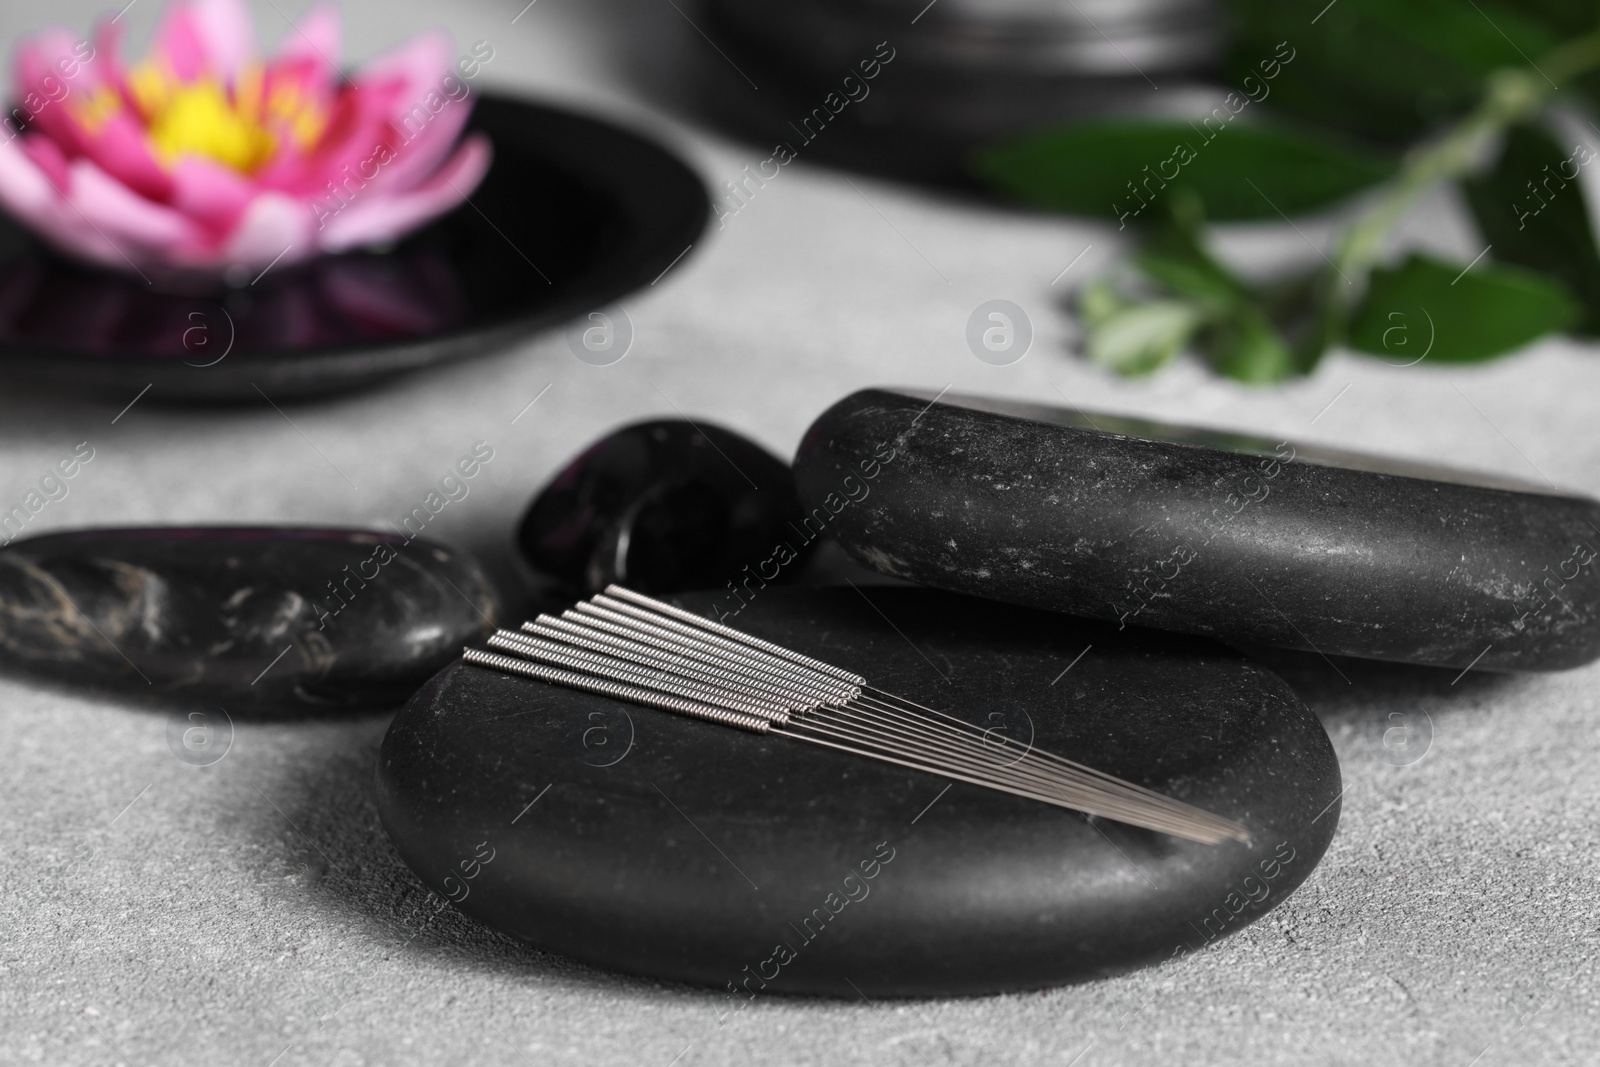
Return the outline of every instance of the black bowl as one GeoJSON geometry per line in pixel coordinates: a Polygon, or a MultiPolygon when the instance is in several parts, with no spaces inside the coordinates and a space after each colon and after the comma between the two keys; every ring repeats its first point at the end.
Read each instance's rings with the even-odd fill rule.
{"type": "Polygon", "coordinates": [[[299,396],[353,389],[405,371],[486,352],[653,283],[694,245],[709,217],[706,188],[682,161],[661,147],[605,121],[507,98],[480,97],[469,128],[484,131],[494,143],[494,164],[469,202],[387,249],[324,257],[267,272],[239,287],[189,288],[149,284],[138,276],[76,264],[51,251],[14,220],[0,214],[0,374],[67,388],[129,395],[150,385],[151,399],[222,401],[299,396]]]}

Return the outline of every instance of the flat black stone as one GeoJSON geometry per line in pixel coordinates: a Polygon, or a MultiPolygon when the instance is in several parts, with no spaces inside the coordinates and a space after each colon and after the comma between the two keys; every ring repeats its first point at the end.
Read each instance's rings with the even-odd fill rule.
{"type": "Polygon", "coordinates": [[[493,143],[495,162],[471,201],[407,237],[388,252],[359,251],[274,269],[242,289],[188,292],[160,291],[135,275],[72,263],[46,249],[22,224],[0,215],[0,369],[9,377],[127,397],[148,387],[150,400],[247,402],[350,390],[415,369],[483,353],[615,300],[654,281],[696,242],[710,213],[704,186],[692,170],[668,149],[606,121],[520,100],[486,94],[478,99],[468,128],[486,133],[493,143]]]}
{"type": "Polygon", "coordinates": [[[422,540],[354,530],[204,527],[89,530],[49,535],[14,543],[0,551],[0,659],[8,666],[73,683],[222,706],[227,712],[374,708],[398,705],[471,642],[491,631],[497,599],[477,565],[468,555],[422,540]]]}
{"type": "MultiPolygon", "coordinates": [[[[1211,641],[1107,626],[923,589],[847,589],[763,591],[737,618],[742,629],[866,674],[886,689],[953,713],[1244,822],[1254,843],[1205,846],[982,789],[777,737],[764,737],[459,663],[439,674],[397,715],[383,743],[377,774],[378,810],[401,855],[430,887],[482,922],[540,947],[606,968],[717,987],[747,982],[758,992],[881,996],[966,994],[1030,988],[1102,975],[1198,949],[1269,911],[1308,876],[1329,843],[1339,816],[1340,771],[1324,729],[1277,676],[1211,641]]],[[[678,602],[702,612],[716,598],[699,593],[678,602]]]]}
{"type": "Polygon", "coordinates": [[[1466,669],[1547,670],[1578,666],[1600,656],[1600,581],[1592,562],[1600,542],[1600,502],[1458,471],[1123,418],[967,398],[930,405],[928,397],[868,389],[834,404],[807,431],[794,466],[802,501],[855,558],[884,573],[981,597],[1136,625],[1309,651],[1466,669]]]}
{"type": "MultiPolygon", "coordinates": [[[[714,425],[661,419],[627,426],[593,443],[551,479],[529,507],[519,528],[518,545],[528,563],[574,592],[593,593],[616,581],[652,595],[715,587],[743,578],[742,571],[769,558],[777,541],[799,541],[794,532],[801,516],[790,470],[784,462],[742,436],[714,425]]],[[[794,574],[800,568],[787,565],[779,576],[794,574]]],[[[808,546],[802,541],[797,555],[805,555],[808,546]]]]}

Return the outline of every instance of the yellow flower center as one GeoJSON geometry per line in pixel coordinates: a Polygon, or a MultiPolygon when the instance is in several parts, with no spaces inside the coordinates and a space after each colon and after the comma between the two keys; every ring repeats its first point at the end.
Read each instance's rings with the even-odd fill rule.
{"type": "Polygon", "coordinates": [[[93,133],[98,133],[112,117],[122,110],[122,99],[111,85],[101,85],[90,93],[75,95],[68,103],[69,108],[77,120],[93,133]]]}
{"type": "Polygon", "coordinates": [[[146,119],[149,141],[155,154],[167,166],[186,154],[212,159],[242,173],[251,174],[271,159],[278,144],[278,130],[303,149],[312,146],[323,131],[327,116],[292,83],[276,83],[263,101],[263,77],[261,69],[253,64],[241,76],[232,93],[209,77],[182,83],[156,62],[145,62],[131,72],[127,81],[137,104],[146,119]]]}

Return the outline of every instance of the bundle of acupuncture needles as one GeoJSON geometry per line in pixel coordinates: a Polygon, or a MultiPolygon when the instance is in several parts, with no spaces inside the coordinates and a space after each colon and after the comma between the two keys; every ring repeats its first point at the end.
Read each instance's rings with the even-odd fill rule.
{"type": "Polygon", "coordinates": [[[619,586],[615,585],[557,617],[543,614],[514,631],[500,629],[487,642],[494,652],[468,648],[466,662],[758,733],[778,735],[1209,844],[1249,838],[1240,825],[1155,792],[982,729],[959,718],[877,689],[859,676],[619,586]]]}

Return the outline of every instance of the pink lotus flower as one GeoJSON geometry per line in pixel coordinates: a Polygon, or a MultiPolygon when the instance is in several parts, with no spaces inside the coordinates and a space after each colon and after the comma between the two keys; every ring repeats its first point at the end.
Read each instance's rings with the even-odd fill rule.
{"type": "Polygon", "coordinates": [[[276,57],[264,64],[254,57],[254,36],[243,0],[178,0],[168,7],[149,56],[130,70],[117,58],[120,33],[115,19],[102,18],[90,43],[56,27],[19,43],[14,60],[15,109],[7,116],[0,151],[0,204],[63,252],[117,268],[240,273],[394,239],[460,204],[489,169],[490,146],[481,133],[460,138],[472,108],[469,88],[453,69],[450,40],[442,34],[423,34],[345,79],[335,65],[342,31],[336,11],[314,7],[287,36],[276,57]]]}

